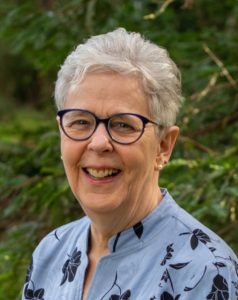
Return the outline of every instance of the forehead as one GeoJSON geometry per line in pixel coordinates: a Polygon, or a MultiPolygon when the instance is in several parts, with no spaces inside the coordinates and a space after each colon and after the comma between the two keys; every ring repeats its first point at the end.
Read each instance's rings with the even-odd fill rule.
{"type": "Polygon", "coordinates": [[[78,108],[90,110],[90,111],[104,115],[120,112],[131,112],[149,115],[148,102],[146,95],[145,95],[141,81],[137,76],[131,75],[124,75],[113,72],[107,72],[103,73],[88,73],[81,82],[75,83],[70,87],[65,104],[65,108],[78,108]]]}

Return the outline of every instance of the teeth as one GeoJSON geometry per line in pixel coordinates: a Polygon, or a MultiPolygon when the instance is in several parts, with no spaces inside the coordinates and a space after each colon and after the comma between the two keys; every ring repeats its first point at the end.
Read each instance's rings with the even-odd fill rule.
{"type": "Polygon", "coordinates": [[[86,169],[88,173],[92,176],[96,178],[102,178],[113,175],[118,173],[119,171],[115,169],[110,169],[98,170],[90,168],[88,168],[86,169]]]}

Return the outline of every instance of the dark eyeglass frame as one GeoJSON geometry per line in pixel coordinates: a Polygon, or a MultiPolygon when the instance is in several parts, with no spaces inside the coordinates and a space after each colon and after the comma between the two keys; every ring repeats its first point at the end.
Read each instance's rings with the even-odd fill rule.
{"type": "Polygon", "coordinates": [[[79,141],[83,141],[87,140],[93,135],[97,128],[100,123],[103,123],[105,127],[108,134],[112,141],[116,142],[116,143],[125,145],[132,144],[139,140],[143,134],[144,132],[145,126],[149,123],[151,123],[160,127],[162,127],[160,124],[156,123],[141,115],[133,113],[119,113],[109,116],[111,117],[105,118],[100,118],[90,111],[82,109],[65,109],[57,111],[57,115],[60,119],[60,124],[61,128],[66,136],[72,140],[79,141]],[[111,119],[112,118],[116,116],[122,116],[125,115],[129,115],[137,117],[142,121],[143,126],[140,135],[134,141],[130,142],[121,142],[112,137],[108,126],[111,119]],[[63,117],[66,113],[71,112],[85,112],[93,116],[96,122],[95,123],[95,127],[91,134],[86,138],[80,139],[69,136],[65,130],[63,124],[63,117]]]}

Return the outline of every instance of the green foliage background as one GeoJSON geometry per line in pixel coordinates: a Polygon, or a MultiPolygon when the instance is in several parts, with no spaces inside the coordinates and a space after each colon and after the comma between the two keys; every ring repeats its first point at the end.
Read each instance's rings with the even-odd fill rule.
{"type": "Polygon", "coordinates": [[[132,31],[138,31],[151,40],[167,48],[181,70],[183,81],[184,106],[177,121],[181,128],[181,134],[171,161],[163,172],[160,185],[169,188],[175,198],[182,206],[224,238],[233,248],[238,253],[238,126],[238,67],[237,63],[238,29],[238,0],[215,1],[211,0],[130,0],[126,1],[118,0],[75,0],[23,1],[11,0],[0,2],[0,177],[0,299],[20,299],[20,293],[31,252],[44,234],[57,226],[75,219],[82,214],[68,187],[60,159],[59,140],[55,118],[55,110],[52,96],[57,72],[65,57],[77,44],[93,34],[104,33],[120,26],[132,31]]]}

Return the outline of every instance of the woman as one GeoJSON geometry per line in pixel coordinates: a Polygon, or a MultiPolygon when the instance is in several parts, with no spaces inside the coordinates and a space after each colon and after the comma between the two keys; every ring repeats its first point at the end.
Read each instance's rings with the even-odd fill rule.
{"type": "Polygon", "coordinates": [[[158,188],[158,179],[161,170],[170,158],[179,130],[175,125],[176,114],[181,104],[180,82],[178,69],[165,50],[145,40],[138,33],[129,33],[123,29],[118,29],[110,33],[93,37],[84,44],[80,45],[68,57],[59,72],[55,90],[55,97],[58,110],[57,118],[61,139],[61,154],[68,181],[72,191],[86,215],[84,218],[58,228],[44,238],[36,249],[27,276],[22,299],[69,300],[75,299],[104,300],[128,299],[132,300],[173,299],[236,299],[238,291],[237,266],[236,257],[229,247],[216,235],[179,207],[174,201],[167,190],[158,188]]]}

